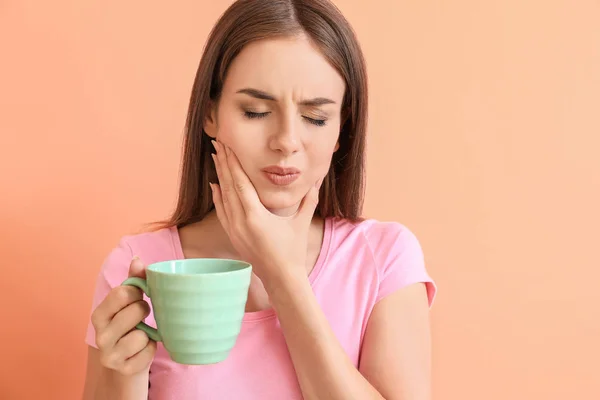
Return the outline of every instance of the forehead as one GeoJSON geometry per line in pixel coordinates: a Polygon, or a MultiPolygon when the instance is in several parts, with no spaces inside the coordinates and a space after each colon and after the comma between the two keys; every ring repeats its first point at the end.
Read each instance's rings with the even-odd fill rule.
{"type": "Polygon", "coordinates": [[[327,96],[341,102],[345,89],[345,84],[341,75],[333,68],[315,45],[304,36],[287,38],[267,39],[254,42],[246,46],[234,60],[230,66],[223,88],[224,92],[234,92],[242,88],[248,87],[265,91],[279,97],[285,97],[290,95],[298,95],[306,98],[311,97],[327,96]]]}

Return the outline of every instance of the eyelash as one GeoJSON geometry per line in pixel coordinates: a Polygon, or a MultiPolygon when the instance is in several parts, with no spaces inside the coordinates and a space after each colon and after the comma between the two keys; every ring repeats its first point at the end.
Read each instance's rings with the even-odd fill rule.
{"type": "MultiPolygon", "coordinates": [[[[259,113],[247,111],[243,113],[245,114],[245,116],[250,119],[260,119],[264,118],[268,116],[269,112],[259,113]]],[[[322,120],[310,118],[305,116],[302,117],[308,122],[316,126],[320,127],[325,126],[327,121],[326,120],[322,120]]]]}

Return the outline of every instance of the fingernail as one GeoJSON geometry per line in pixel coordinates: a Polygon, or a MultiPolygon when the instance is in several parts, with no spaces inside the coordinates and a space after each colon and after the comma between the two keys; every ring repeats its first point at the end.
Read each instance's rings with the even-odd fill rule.
{"type": "Polygon", "coordinates": [[[131,261],[138,260],[140,260],[140,257],[136,255],[133,256],[131,261]]]}
{"type": "Polygon", "coordinates": [[[214,190],[213,183],[210,183],[209,181],[209,185],[212,193],[213,192],[214,194],[214,190]]]}
{"type": "Polygon", "coordinates": [[[211,154],[212,158],[214,163],[216,164],[217,160],[216,159],[216,155],[215,154],[211,154]]]}
{"type": "Polygon", "coordinates": [[[213,146],[218,153],[218,148],[217,144],[215,140],[211,140],[211,142],[213,145],[213,146]]]}

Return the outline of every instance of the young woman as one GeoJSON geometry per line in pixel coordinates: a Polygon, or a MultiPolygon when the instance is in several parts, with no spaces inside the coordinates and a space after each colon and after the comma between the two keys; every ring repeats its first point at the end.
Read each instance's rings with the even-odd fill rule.
{"type": "Polygon", "coordinates": [[[403,224],[361,218],[364,181],[365,136],[367,112],[367,82],[363,56],[352,29],[334,5],[326,0],[241,0],[234,3],[218,21],[208,39],[193,86],[187,121],[179,201],[172,217],[160,230],[124,237],[107,258],[98,277],[87,341],[89,348],[85,399],[236,399],[377,399],[430,400],[430,339],[428,313],[436,289],[426,271],[419,242],[403,224]],[[118,286],[128,276],[144,276],[145,265],[171,259],[215,257],[246,260],[252,264],[254,273],[240,336],[227,361],[212,365],[190,366],[173,363],[164,348],[133,327],[144,318],[151,325],[156,325],[148,301],[137,288],[118,286]]]}

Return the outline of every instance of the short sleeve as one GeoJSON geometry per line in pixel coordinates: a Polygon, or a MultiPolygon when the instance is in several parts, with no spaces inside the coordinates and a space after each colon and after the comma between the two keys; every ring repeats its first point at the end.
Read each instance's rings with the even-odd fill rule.
{"type": "Polygon", "coordinates": [[[389,222],[380,222],[372,230],[370,237],[370,243],[374,253],[374,257],[377,264],[379,282],[378,293],[376,298],[377,302],[401,288],[417,283],[424,283],[426,287],[429,305],[431,308],[437,291],[436,285],[426,270],[422,248],[416,236],[407,228],[401,224],[389,222]]]}
{"type": "MultiPolygon", "coordinates": [[[[97,276],[90,315],[105,298],[112,289],[122,283],[127,278],[130,264],[133,256],[131,248],[126,242],[126,238],[122,238],[119,243],[108,255],[105,259],[97,276]]],[[[95,337],[95,329],[89,319],[85,342],[89,345],[97,348],[95,337]]]]}

